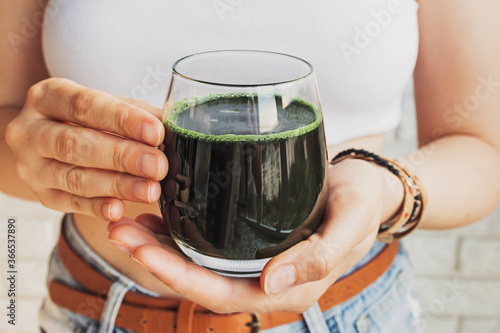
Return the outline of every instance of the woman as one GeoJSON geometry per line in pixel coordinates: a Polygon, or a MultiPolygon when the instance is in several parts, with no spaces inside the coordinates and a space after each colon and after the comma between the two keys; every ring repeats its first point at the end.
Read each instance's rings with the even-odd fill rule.
{"type": "Polygon", "coordinates": [[[410,166],[429,198],[419,228],[444,229],[472,223],[493,210],[500,199],[500,136],[496,127],[500,124],[499,62],[500,44],[491,41],[490,35],[500,24],[496,17],[500,4],[492,0],[475,7],[472,0],[408,0],[305,3],[297,1],[254,2],[230,1],[179,3],[120,1],[46,2],[31,1],[0,3],[3,40],[0,48],[1,74],[2,155],[4,163],[0,190],[10,195],[37,201],[52,209],[70,213],[63,222],[61,246],[52,254],[49,278],[50,295],[40,312],[42,331],[106,332],[207,331],[247,332],[258,328],[272,332],[308,331],[418,332],[412,294],[404,273],[411,270],[405,250],[401,248],[388,267],[354,295],[331,301],[328,290],[341,276],[344,282],[376,260],[386,247],[375,240],[381,225],[400,212],[406,187],[388,169],[360,159],[345,159],[330,168],[328,180],[330,193],[322,227],[313,236],[270,261],[259,279],[228,279],[191,264],[164,243],[164,226],[151,213],[158,215],[159,180],[168,173],[168,159],[156,149],[164,137],[160,108],[169,84],[166,72],[173,61],[183,55],[213,49],[264,49],[293,54],[309,61],[316,67],[330,155],[354,147],[380,154],[386,132],[397,125],[402,91],[407,80],[414,74],[420,149],[399,160],[417,161],[410,166]],[[153,298],[169,311],[139,313],[134,304],[149,309],[153,298]],[[45,26],[36,25],[45,6],[45,26]]]}

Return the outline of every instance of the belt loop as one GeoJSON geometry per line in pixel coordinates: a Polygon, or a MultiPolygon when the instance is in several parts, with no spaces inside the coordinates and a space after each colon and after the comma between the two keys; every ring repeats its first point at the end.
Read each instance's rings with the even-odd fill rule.
{"type": "Polygon", "coordinates": [[[191,301],[187,300],[181,300],[178,310],[177,317],[176,321],[177,333],[193,333],[194,314],[197,304],[191,301]]]}
{"type": "Polygon", "coordinates": [[[325,319],[318,303],[316,303],[309,309],[303,313],[304,320],[308,329],[310,333],[329,333],[330,331],[326,323],[325,319]]]}
{"type": "Polygon", "coordinates": [[[120,280],[114,282],[108,292],[107,297],[101,317],[101,322],[98,333],[109,333],[113,332],[115,325],[116,318],[124,297],[127,292],[135,285],[131,280],[127,284],[123,284],[120,280]]]}

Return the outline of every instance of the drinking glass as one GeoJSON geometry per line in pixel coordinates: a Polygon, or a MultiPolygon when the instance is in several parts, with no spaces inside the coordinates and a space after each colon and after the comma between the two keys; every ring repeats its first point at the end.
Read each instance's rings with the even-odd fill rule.
{"type": "Polygon", "coordinates": [[[310,236],[321,221],[327,197],[326,173],[327,159],[321,110],[314,72],[310,63],[294,56],[272,52],[244,50],[229,50],[200,53],[181,58],[174,64],[171,84],[165,105],[163,118],[166,134],[162,148],[169,161],[169,171],[162,183],[160,206],[163,218],[178,246],[191,261],[223,275],[243,277],[257,277],[271,258],[310,236]]]}

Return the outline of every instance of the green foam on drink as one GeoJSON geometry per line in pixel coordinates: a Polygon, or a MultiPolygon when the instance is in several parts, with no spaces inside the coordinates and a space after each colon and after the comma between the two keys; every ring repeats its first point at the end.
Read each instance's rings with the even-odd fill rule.
{"type": "MultiPolygon", "coordinates": [[[[200,140],[211,142],[267,142],[300,136],[317,128],[321,123],[322,119],[321,112],[309,103],[299,99],[293,99],[287,104],[287,108],[294,106],[296,110],[292,112],[290,110],[282,111],[281,117],[286,117],[288,121],[295,121],[299,124],[305,122],[296,128],[276,132],[257,134],[207,134],[200,130],[189,129],[178,125],[178,121],[184,112],[188,112],[194,108],[202,107],[210,103],[221,101],[221,105],[244,105],[233,101],[240,100],[254,101],[259,99],[271,97],[281,101],[282,97],[278,95],[265,96],[253,94],[235,93],[232,94],[214,94],[203,97],[189,98],[176,102],[169,110],[165,110],[163,118],[163,123],[178,134],[200,140]],[[312,115],[312,119],[306,119],[312,115]],[[294,119],[288,119],[288,117],[294,117],[294,119]]],[[[244,112],[254,113],[254,109],[250,109],[244,112]]],[[[204,123],[198,122],[203,125],[208,125],[208,123],[204,123]]],[[[240,111],[234,111],[236,114],[240,111]]]]}

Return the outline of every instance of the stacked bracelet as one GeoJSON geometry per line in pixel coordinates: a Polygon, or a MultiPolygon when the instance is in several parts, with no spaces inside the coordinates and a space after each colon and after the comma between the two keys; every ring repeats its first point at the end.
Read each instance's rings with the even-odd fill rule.
{"type": "Polygon", "coordinates": [[[422,219],[424,210],[427,202],[427,198],[420,180],[404,166],[394,160],[383,158],[375,154],[362,149],[348,149],[338,154],[331,160],[330,164],[334,165],[345,159],[360,159],[374,163],[384,167],[400,179],[404,188],[404,194],[403,203],[397,214],[392,218],[382,223],[379,229],[377,239],[382,242],[388,243],[392,242],[394,238],[400,238],[405,236],[414,231],[422,219]]]}

